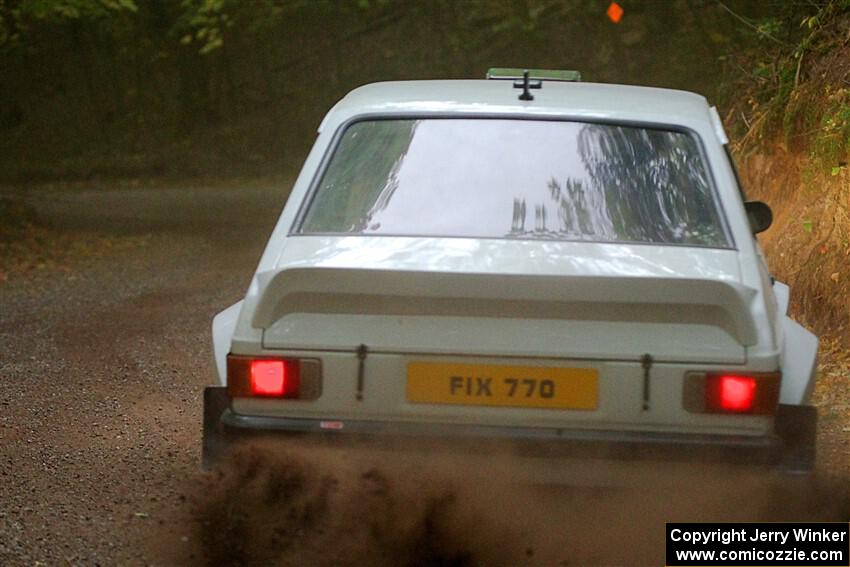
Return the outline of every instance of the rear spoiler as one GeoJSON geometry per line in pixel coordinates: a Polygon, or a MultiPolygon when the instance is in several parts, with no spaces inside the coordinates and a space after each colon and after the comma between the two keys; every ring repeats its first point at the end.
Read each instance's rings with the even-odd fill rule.
{"type": "Polygon", "coordinates": [[[651,277],[526,275],[312,267],[286,269],[258,274],[259,298],[251,323],[254,328],[265,329],[286,315],[298,313],[333,314],[371,314],[405,316],[459,316],[534,319],[623,319],[661,322],[688,321],[722,327],[742,346],[751,346],[757,343],[757,331],[751,316],[750,304],[757,291],[735,282],[702,279],[651,277]]]}

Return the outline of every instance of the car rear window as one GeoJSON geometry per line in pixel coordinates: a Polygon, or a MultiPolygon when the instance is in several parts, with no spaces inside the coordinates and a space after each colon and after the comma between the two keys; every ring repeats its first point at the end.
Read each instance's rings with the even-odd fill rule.
{"type": "Polygon", "coordinates": [[[340,137],[300,224],[299,233],[319,233],[630,242],[726,247],[730,246],[697,141],[690,133],[643,127],[567,121],[483,119],[395,119],[361,121],[349,125],[340,137]]]}

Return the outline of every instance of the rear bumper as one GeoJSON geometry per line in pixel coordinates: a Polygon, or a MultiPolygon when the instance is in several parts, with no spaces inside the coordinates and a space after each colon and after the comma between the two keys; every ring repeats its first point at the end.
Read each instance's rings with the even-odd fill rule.
{"type": "Polygon", "coordinates": [[[766,437],[678,434],[635,432],[586,431],[551,428],[534,428],[368,421],[362,420],[328,421],[316,419],[258,417],[235,414],[230,409],[230,400],[224,387],[207,387],[204,393],[204,423],[203,456],[205,466],[212,464],[234,441],[251,436],[270,435],[308,439],[311,444],[326,446],[364,446],[396,450],[400,447],[415,451],[439,450],[474,455],[507,448],[513,457],[549,460],[580,460],[679,462],[706,462],[774,468],[796,473],[808,472],[814,469],[817,411],[811,406],[780,406],[776,419],[775,435],[766,437]]]}

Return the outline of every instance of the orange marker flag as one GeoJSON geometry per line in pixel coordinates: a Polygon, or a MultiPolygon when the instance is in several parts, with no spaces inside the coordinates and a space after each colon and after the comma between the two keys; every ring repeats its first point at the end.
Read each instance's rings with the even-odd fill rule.
{"type": "Polygon", "coordinates": [[[624,11],[622,7],[616,2],[612,2],[609,6],[606,12],[609,19],[614,23],[619,23],[623,15],[624,11]]]}

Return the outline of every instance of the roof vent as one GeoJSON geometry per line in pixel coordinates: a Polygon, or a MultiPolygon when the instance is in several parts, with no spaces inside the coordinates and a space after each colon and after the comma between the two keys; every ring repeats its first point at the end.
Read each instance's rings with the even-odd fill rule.
{"type": "Polygon", "coordinates": [[[535,69],[507,68],[490,68],[486,75],[486,79],[497,80],[513,80],[522,79],[525,72],[529,72],[529,78],[532,80],[566,82],[581,82],[581,72],[573,70],[557,70],[535,69]]]}

